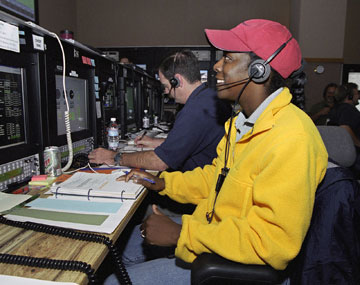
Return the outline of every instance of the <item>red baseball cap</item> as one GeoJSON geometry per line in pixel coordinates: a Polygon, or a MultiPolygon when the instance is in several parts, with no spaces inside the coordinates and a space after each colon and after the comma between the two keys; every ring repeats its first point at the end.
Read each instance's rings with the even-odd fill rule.
{"type": "Polygon", "coordinates": [[[267,60],[279,47],[290,39],[291,39],[286,45],[273,59],[270,63],[270,66],[278,72],[285,79],[301,67],[301,51],[297,41],[292,36],[288,29],[279,23],[273,21],[261,19],[253,19],[242,22],[237,26],[230,30],[218,30],[204,29],[208,39],[213,46],[218,49],[231,52],[252,52],[264,60],[267,60]]]}

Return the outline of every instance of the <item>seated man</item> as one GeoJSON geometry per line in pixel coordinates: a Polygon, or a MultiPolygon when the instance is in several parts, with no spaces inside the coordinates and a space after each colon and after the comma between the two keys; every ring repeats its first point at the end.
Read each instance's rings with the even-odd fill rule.
{"type": "Polygon", "coordinates": [[[360,114],[359,110],[355,107],[358,103],[359,97],[357,84],[353,83],[347,83],[339,87],[335,95],[335,105],[329,114],[329,125],[335,125],[344,127],[348,131],[352,137],[355,145],[360,148],[360,114]]]}
{"type": "Polygon", "coordinates": [[[176,102],[185,105],[177,116],[173,127],[165,140],[155,140],[145,136],[142,140],[136,139],[136,143],[145,147],[156,147],[154,151],[145,151],[133,153],[117,153],[102,148],[96,149],[89,154],[89,159],[91,163],[105,163],[111,165],[117,164],[127,166],[161,171],[169,168],[175,170],[187,171],[199,166],[203,166],[211,163],[212,159],[216,156],[216,146],[224,134],[223,124],[230,116],[231,109],[229,103],[217,98],[216,92],[200,82],[200,71],[198,62],[194,54],[190,51],[185,50],[172,55],[164,59],[159,68],[159,79],[170,96],[174,97],[176,102]]]}
{"type": "MultiPolygon", "coordinates": [[[[309,226],[314,203],[315,191],[325,175],[327,164],[327,152],[319,133],[312,121],[303,111],[290,103],[292,97],[284,80],[301,67],[301,52],[298,44],[286,27],[270,20],[247,20],[231,30],[206,30],[206,35],[213,46],[224,51],[224,56],[214,66],[218,79],[225,83],[218,85],[218,97],[240,103],[243,111],[226,123],[226,133],[217,148],[217,158],[209,165],[186,172],[163,172],[159,178],[136,169],[121,179],[130,180],[134,174],[139,176],[136,181],[181,203],[193,203],[198,206],[192,215],[183,215],[181,224],[176,223],[153,206],[154,213],[147,218],[140,227],[140,232],[133,235],[124,251],[123,260],[128,264],[127,269],[130,277],[135,284],[190,284],[189,264],[201,253],[212,252],[234,261],[249,264],[268,264],[277,269],[284,269],[299,252],[309,226]],[[150,260],[143,252],[141,237],[145,240],[145,248],[153,245],[162,246],[176,246],[175,259],[161,258],[150,260]],[[148,183],[140,177],[147,177],[155,180],[155,184],[148,183]]],[[[113,274],[105,284],[118,284],[113,274]]]]}
{"type": "Polygon", "coordinates": [[[326,125],[328,117],[328,115],[335,102],[334,98],[336,90],[337,90],[337,84],[333,83],[329,83],[325,88],[323,92],[323,101],[319,102],[312,106],[308,114],[310,114],[309,115],[316,125],[326,125]]]}
{"type": "Polygon", "coordinates": [[[351,136],[355,145],[357,153],[357,157],[352,169],[355,175],[359,180],[360,176],[360,114],[359,110],[355,107],[358,103],[359,97],[358,88],[357,84],[353,83],[348,83],[340,86],[335,94],[335,105],[329,114],[329,120],[328,125],[335,125],[340,126],[345,129],[351,136]]]}

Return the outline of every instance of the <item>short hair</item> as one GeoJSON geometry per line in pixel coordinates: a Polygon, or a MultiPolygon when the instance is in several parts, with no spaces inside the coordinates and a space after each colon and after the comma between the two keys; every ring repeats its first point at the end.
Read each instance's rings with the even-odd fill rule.
{"type": "Polygon", "coordinates": [[[199,63],[196,57],[192,51],[188,50],[184,50],[175,53],[165,58],[161,63],[159,67],[159,71],[163,74],[165,78],[169,80],[174,77],[176,73],[180,74],[191,84],[201,80],[200,70],[199,63]]]}
{"type": "Polygon", "coordinates": [[[338,88],[338,85],[335,83],[330,83],[326,85],[323,92],[323,95],[324,99],[327,93],[328,89],[333,87],[338,88]]]}
{"type": "Polygon", "coordinates": [[[337,103],[343,102],[351,93],[352,90],[354,89],[358,90],[358,85],[354,83],[347,83],[338,87],[337,91],[334,96],[337,103]]]}
{"type": "MultiPolygon", "coordinates": [[[[268,78],[269,84],[266,84],[266,91],[268,96],[270,95],[277,90],[282,87],[287,87],[286,81],[285,80],[275,69],[271,68],[271,71],[269,79],[268,78]]],[[[249,52],[250,59],[249,66],[254,61],[261,58],[254,53],[253,52],[249,52]]]]}

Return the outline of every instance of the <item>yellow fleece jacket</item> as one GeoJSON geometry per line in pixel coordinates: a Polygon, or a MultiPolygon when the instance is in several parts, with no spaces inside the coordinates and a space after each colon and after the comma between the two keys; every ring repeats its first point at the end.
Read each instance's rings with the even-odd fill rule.
{"type": "MultiPolygon", "coordinates": [[[[229,161],[228,166],[230,170],[223,184],[215,205],[215,216],[209,225],[205,214],[212,211],[215,197],[215,184],[224,162],[226,140],[227,132],[217,147],[218,157],[213,160],[212,164],[183,173],[179,172],[162,172],[161,177],[165,179],[165,189],[159,193],[179,202],[198,204],[192,215],[183,215],[181,232],[176,249],[176,256],[190,263],[202,252],[213,252],[233,261],[249,264],[268,264],[277,269],[285,269],[289,261],[298,254],[309,226],[312,213],[316,188],[325,175],[328,157],[326,149],[316,127],[305,113],[290,103],[291,95],[288,89],[285,89],[273,100],[260,116],[251,130],[235,143],[236,128],[232,124],[229,161]]],[[[224,126],[228,130],[229,120],[224,126]]]]}

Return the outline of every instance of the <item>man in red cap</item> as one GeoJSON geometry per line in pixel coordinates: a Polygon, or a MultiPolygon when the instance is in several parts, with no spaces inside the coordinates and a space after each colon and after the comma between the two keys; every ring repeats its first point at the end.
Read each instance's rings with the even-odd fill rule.
{"type": "Polygon", "coordinates": [[[176,246],[174,259],[161,258],[145,262],[139,255],[134,254],[132,258],[142,262],[128,267],[129,274],[135,283],[142,282],[164,284],[190,284],[190,272],[183,263],[189,264],[201,253],[212,252],[231,260],[246,264],[268,264],[276,269],[285,269],[290,261],[298,254],[310,223],[316,188],[325,175],[328,159],[326,150],[318,131],[309,117],[290,102],[292,97],[284,80],[301,67],[301,54],[299,46],[286,27],[271,20],[247,20],[231,30],[204,30],[211,44],[224,52],[224,56],[214,66],[218,80],[223,82],[217,86],[219,97],[239,103],[242,111],[225,123],[226,133],[217,148],[217,156],[210,165],[183,173],[177,172],[163,172],[159,178],[140,171],[133,171],[123,179],[128,180],[135,174],[141,177],[146,177],[156,180],[154,185],[138,178],[138,182],[181,203],[192,203],[198,206],[192,215],[183,215],[181,224],[176,223],[160,212],[153,205],[154,214],[148,217],[140,227],[141,235],[147,244],[161,246],[176,246]]]}

